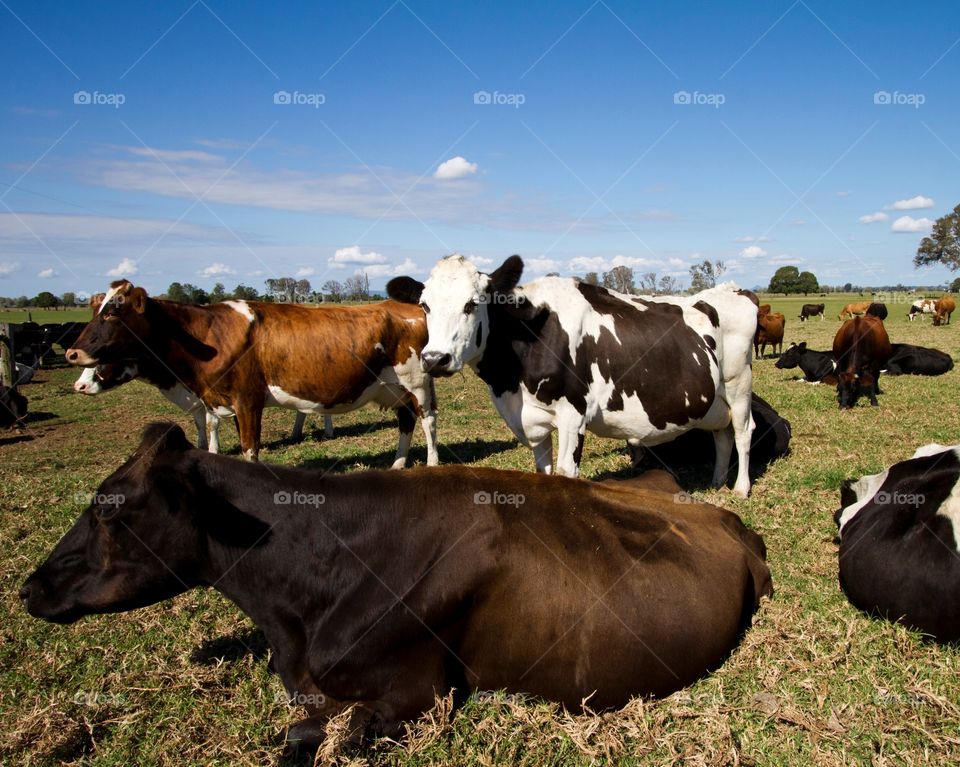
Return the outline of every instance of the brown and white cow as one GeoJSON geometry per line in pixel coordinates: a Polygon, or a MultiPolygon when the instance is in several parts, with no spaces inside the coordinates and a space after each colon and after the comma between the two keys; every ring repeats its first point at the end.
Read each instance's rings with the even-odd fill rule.
{"type": "Polygon", "coordinates": [[[145,290],[123,280],[113,283],[98,312],[65,357],[70,363],[87,367],[122,362],[136,364],[139,376],[163,389],[179,385],[219,417],[236,414],[243,456],[256,461],[259,452],[262,411],[267,405],[327,414],[348,412],[369,403],[398,411],[400,440],[393,468],[405,466],[414,426],[419,417],[426,438],[428,465],[437,464],[434,387],[431,379],[421,370],[420,353],[428,334],[422,310],[392,301],[362,306],[305,306],[231,300],[205,307],[149,298],[145,290]]]}
{"type": "Polygon", "coordinates": [[[292,700],[303,700],[309,715],[288,730],[288,743],[312,749],[321,743],[327,721],[355,704],[348,728],[353,739],[401,735],[405,726],[450,692],[458,707],[477,689],[537,695],[579,711],[587,700],[593,710],[623,707],[632,696],[666,696],[720,666],[747,630],[762,597],[773,593],[763,540],[730,511],[690,500],[664,471],[611,483],[464,466],[418,467],[406,472],[369,471],[341,474],[247,463],[192,448],[176,425],[156,424],[146,430],[139,450],[101,485],[92,502],[21,589],[20,598],[31,615],[64,625],[87,615],[143,608],[196,587],[215,587],[262,628],[272,652],[272,664],[292,700]]]}
{"type": "Polygon", "coordinates": [[[936,301],[933,299],[918,299],[912,303],[907,316],[908,320],[912,321],[918,317],[927,314],[933,315],[935,313],[936,301]]]}
{"type": "Polygon", "coordinates": [[[852,408],[862,392],[868,396],[872,405],[878,405],[876,394],[880,393],[879,376],[892,352],[891,345],[882,321],[871,316],[853,318],[841,326],[834,339],[833,356],[837,362],[838,398],[841,409],[852,408]]]}

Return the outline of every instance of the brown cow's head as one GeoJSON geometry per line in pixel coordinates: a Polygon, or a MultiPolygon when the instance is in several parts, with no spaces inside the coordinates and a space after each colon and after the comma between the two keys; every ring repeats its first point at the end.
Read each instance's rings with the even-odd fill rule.
{"type": "Polygon", "coordinates": [[[869,392],[873,390],[874,384],[873,376],[868,373],[856,374],[858,373],[840,372],[838,376],[838,401],[841,409],[849,409],[854,407],[862,391],[869,392]]]}
{"type": "Polygon", "coordinates": [[[70,623],[85,615],[129,610],[152,604],[183,592],[197,584],[197,564],[203,545],[203,534],[192,518],[192,508],[202,503],[190,494],[191,479],[183,467],[187,451],[193,449],[180,428],[170,424],[154,424],[145,430],[141,445],[126,463],[102,483],[86,509],[40,567],[25,582],[19,594],[30,615],[59,623],[70,623]]]}
{"type": "Polygon", "coordinates": [[[145,316],[149,297],[144,289],[133,286],[129,281],[121,280],[112,284],[110,289],[96,305],[91,299],[91,305],[96,314],[81,333],[74,346],[66,351],[66,360],[72,364],[89,367],[99,363],[117,362],[130,356],[148,336],[148,324],[145,316]]]}

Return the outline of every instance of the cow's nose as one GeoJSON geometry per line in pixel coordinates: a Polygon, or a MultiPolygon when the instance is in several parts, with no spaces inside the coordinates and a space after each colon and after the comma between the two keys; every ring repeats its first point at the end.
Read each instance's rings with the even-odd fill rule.
{"type": "Polygon", "coordinates": [[[72,363],[76,363],[79,358],[79,352],[75,349],[68,349],[65,356],[68,362],[72,363]]]}
{"type": "Polygon", "coordinates": [[[448,353],[434,352],[424,352],[422,356],[422,366],[424,371],[428,373],[441,371],[447,367],[451,361],[451,355],[448,353]]]}
{"type": "Polygon", "coordinates": [[[22,602],[27,602],[30,598],[32,591],[32,585],[28,582],[21,587],[19,593],[19,597],[22,602]]]}

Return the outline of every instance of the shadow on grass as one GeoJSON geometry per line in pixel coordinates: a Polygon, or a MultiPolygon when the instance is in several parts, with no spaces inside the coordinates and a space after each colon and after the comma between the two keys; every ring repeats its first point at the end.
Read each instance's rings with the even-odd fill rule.
{"type": "MultiPolygon", "coordinates": [[[[447,445],[442,443],[437,447],[441,465],[463,463],[471,463],[516,448],[517,442],[513,440],[472,440],[458,442],[447,445]]],[[[352,454],[348,456],[320,456],[303,461],[299,467],[330,471],[345,468],[355,464],[359,464],[375,469],[389,469],[395,458],[395,449],[384,451],[352,454]]],[[[426,447],[421,444],[411,448],[408,459],[408,465],[418,464],[425,465],[427,460],[426,447]]]]}
{"type": "Polygon", "coordinates": [[[26,423],[37,423],[54,419],[61,417],[54,413],[42,411],[29,411],[26,417],[26,423]]]}
{"type": "Polygon", "coordinates": [[[230,635],[215,638],[203,642],[191,652],[190,657],[191,662],[205,666],[217,665],[222,662],[235,662],[249,656],[258,660],[265,658],[269,649],[267,641],[263,632],[255,628],[248,628],[230,635]]]}
{"type": "Polygon", "coordinates": [[[31,434],[19,432],[15,432],[13,435],[9,436],[0,437],[0,447],[33,440],[35,438],[31,434]]]}

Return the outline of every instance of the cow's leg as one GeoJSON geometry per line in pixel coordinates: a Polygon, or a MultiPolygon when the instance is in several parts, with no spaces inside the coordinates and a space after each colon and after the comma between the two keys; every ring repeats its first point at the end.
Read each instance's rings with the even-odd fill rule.
{"type": "Polygon", "coordinates": [[[207,411],[205,415],[206,427],[206,431],[209,436],[208,451],[215,454],[219,452],[219,436],[220,418],[215,412],[207,411]]]}
{"type": "Polygon", "coordinates": [[[744,497],[748,497],[750,490],[750,459],[751,441],[754,425],[752,414],[752,369],[748,367],[726,387],[731,407],[731,416],[734,441],[736,446],[739,465],[734,491],[744,497]]]}
{"type": "Polygon", "coordinates": [[[586,420],[583,414],[577,412],[571,405],[563,408],[558,408],[557,415],[558,443],[557,468],[557,474],[573,477],[578,476],[586,428],[586,420]]]}
{"type": "Polygon", "coordinates": [[[296,414],[291,436],[291,442],[300,442],[303,438],[303,429],[305,422],[306,414],[298,411],[296,414]]]}
{"type": "Polygon", "coordinates": [[[732,426],[728,425],[724,428],[713,431],[713,435],[715,443],[715,465],[712,483],[716,488],[726,487],[731,455],[734,443],[732,426]]]}
{"type": "Polygon", "coordinates": [[[436,396],[434,379],[429,377],[423,390],[415,393],[420,403],[422,416],[420,420],[425,439],[427,450],[427,466],[435,466],[439,464],[436,427],[436,396]]]}
{"type": "Polygon", "coordinates": [[[530,444],[534,456],[536,471],[537,473],[552,474],[553,454],[552,436],[549,432],[546,437],[539,442],[530,444]]]}
{"type": "Polygon", "coordinates": [[[403,469],[406,465],[412,438],[412,434],[417,418],[415,413],[410,405],[404,404],[399,407],[397,411],[399,426],[399,439],[398,448],[395,459],[391,467],[393,469],[403,469]]]}
{"type": "Polygon", "coordinates": [[[245,460],[257,461],[260,447],[263,403],[255,404],[246,403],[234,405],[240,439],[242,456],[245,460]]]}
{"type": "Polygon", "coordinates": [[[208,411],[203,406],[198,406],[193,408],[192,413],[197,431],[197,447],[202,450],[208,450],[208,445],[207,429],[208,411]]]}
{"type": "Polygon", "coordinates": [[[334,436],[334,429],[332,417],[331,415],[324,415],[324,437],[327,439],[332,439],[334,436]]]}

